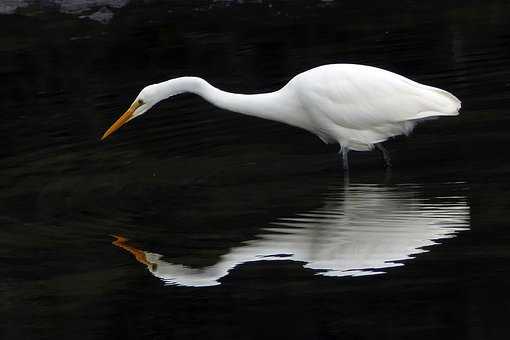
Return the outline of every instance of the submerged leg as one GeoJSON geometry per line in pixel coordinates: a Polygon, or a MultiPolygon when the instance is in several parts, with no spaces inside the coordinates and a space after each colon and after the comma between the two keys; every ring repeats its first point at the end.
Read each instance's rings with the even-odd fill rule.
{"type": "Polygon", "coordinates": [[[382,154],[387,168],[391,168],[391,159],[389,153],[385,147],[381,144],[383,143],[379,143],[375,144],[376,148],[381,151],[382,154]]]}
{"type": "Polygon", "coordinates": [[[348,171],[349,170],[348,157],[348,149],[344,147],[341,148],[342,159],[343,169],[344,171],[348,171]]]}

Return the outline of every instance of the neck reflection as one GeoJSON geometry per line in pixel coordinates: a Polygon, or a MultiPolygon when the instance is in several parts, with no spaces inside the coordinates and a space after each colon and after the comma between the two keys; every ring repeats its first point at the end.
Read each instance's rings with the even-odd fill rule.
{"type": "Polygon", "coordinates": [[[466,197],[459,195],[459,183],[447,184],[442,186],[452,186],[451,196],[423,197],[421,185],[405,185],[390,187],[372,184],[354,184],[331,187],[324,197],[324,205],[320,208],[290,217],[277,219],[261,230],[253,239],[242,243],[221,257],[216,265],[200,268],[193,268],[171,262],[159,254],[137,248],[129,244],[125,238],[116,235],[113,244],[131,253],[137,261],[147,266],[151,274],[161,279],[164,283],[186,286],[210,286],[220,284],[219,279],[228,275],[229,271],[243,263],[264,260],[268,261],[289,260],[304,263],[303,267],[318,270],[318,275],[333,276],[356,276],[382,274],[388,268],[404,265],[403,260],[412,259],[414,255],[428,251],[428,247],[437,244],[437,240],[455,237],[456,233],[469,227],[469,208],[466,197]]]}

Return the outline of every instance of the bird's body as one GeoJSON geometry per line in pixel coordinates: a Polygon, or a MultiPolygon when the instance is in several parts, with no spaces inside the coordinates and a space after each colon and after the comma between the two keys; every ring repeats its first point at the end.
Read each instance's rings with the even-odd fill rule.
{"type": "Polygon", "coordinates": [[[417,121],[431,117],[447,115],[457,115],[460,108],[460,101],[448,92],[420,84],[391,72],[373,67],[359,65],[341,64],[318,67],[298,75],[286,84],[297,97],[309,119],[309,123],[306,128],[328,142],[337,142],[344,148],[359,151],[371,150],[374,144],[382,142],[393,136],[410,133],[417,121]]]}
{"type": "MultiPolygon", "coordinates": [[[[297,75],[278,91],[268,93],[247,95],[225,92],[214,87],[201,78],[193,77],[176,78],[162,83],[150,85],[143,89],[129,110],[104,134],[103,139],[124,123],[145,112],[158,102],[174,95],[185,92],[195,93],[214,105],[224,109],[244,114],[281,122],[307,130],[315,134],[326,143],[340,143],[346,168],[348,150],[366,151],[391,137],[403,134],[409,134],[418,121],[434,117],[457,115],[462,103],[454,96],[443,90],[418,83],[397,74],[374,67],[350,64],[331,64],[317,67],[297,75]]],[[[381,146],[386,159],[387,154],[381,146]]]]}

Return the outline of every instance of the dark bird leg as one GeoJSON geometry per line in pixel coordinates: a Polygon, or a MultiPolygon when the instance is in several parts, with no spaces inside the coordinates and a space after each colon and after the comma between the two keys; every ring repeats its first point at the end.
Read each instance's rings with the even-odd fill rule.
{"type": "Polygon", "coordinates": [[[391,159],[389,153],[386,148],[381,144],[383,143],[378,143],[374,146],[379,150],[380,150],[382,154],[387,168],[391,168],[392,164],[391,163],[391,159]]]}

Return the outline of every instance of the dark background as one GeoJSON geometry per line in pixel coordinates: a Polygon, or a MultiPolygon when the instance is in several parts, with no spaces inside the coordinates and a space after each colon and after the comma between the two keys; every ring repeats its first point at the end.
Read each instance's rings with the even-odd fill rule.
{"type": "Polygon", "coordinates": [[[114,17],[106,24],[80,17],[97,12],[103,5],[65,14],[52,1],[34,2],[13,14],[0,16],[0,278],[0,337],[5,339],[74,338],[192,339],[196,338],[405,339],[499,339],[508,337],[510,261],[508,136],[510,93],[510,4],[506,1],[314,1],[131,1],[121,8],[106,6],[114,17]],[[325,145],[316,137],[295,128],[219,110],[196,96],[184,95],[160,104],[141,118],[129,123],[105,142],[98,139],[145,85],[184,75],[200,76],[224,90],[248,93],[276,90],[297,73],[325,63],[359,63],[385,68],[420,82],[448,90],[463,100],[461,115],[420,124],[411,137],[387,141],[395,165],[391,174],[385,173],[378,153],[352,153],[350,182],[389,186],[419,182],[423,198],[448,194],[440,183],[465,182],[470,210],[470,229],[384,275],[352,278],[325,278],[292,261],[258,262],[238,266],[215,287],[201,288],[166,286],[125,253],[111,245],[111,234],[123,234],[139,246],[192,265],[214,265],[222,254],[250,239],[272,220],[321,207],[321,195],[332,185],[347,185],[337,159],[337,146],[325,145]]]}

